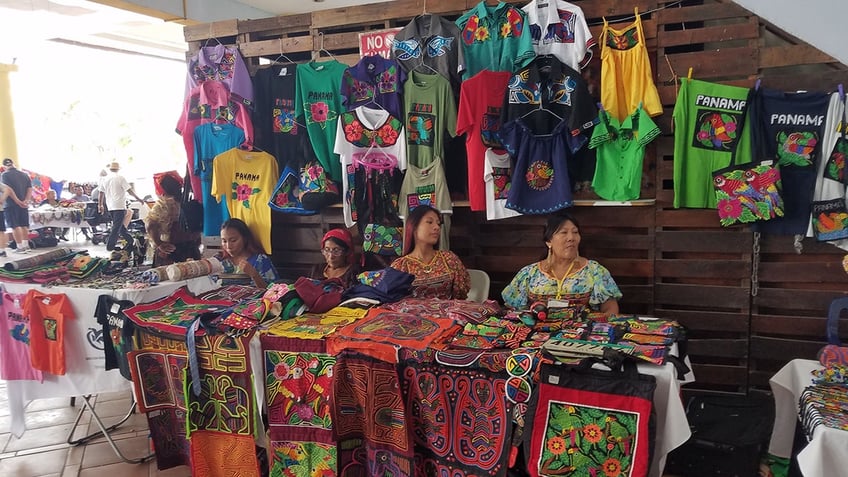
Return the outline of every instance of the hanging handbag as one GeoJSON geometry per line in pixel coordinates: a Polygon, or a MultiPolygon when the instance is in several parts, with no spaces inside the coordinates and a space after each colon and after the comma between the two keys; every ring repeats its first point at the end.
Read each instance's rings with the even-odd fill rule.
{"type": "Polygon", "coordinates": [[[540,381],[531,399],[526,415],[530,425],[524,439],[524,453],[527,458],[527,469],[531,477],[546,476],[586,476],[619,475],[633,477],[646,476],[650,468],[655,436],[655,412],[652,400],[657,381],[653,376],[639,374],[634,363],[625,361],[623,368],[606,371],[591,368],[593,360],[586,359],[579,366],[569,366],[545,364],[541,367],[540,381]]]}
{"type": "Polygon", "coordinates": [[[194,196],[189,174],[188,167],[186,165],[186,173],[183,182],[183,190],[180,202],[179,224],[182,230],[189,232],[203,232],[204,211],[203,206],[194,196]]]}
{"type": "Polygon", "coordinates": [[[398,256],[402,255],[403,232],[403,226],[392,226],[373,223],[370,223],[365,226],[363,234],[363,251],[385,256],[398,256]]]}
{"type": "Polygon", "coordinates": [[[848,238],[848,207],[846,207],[845,188],[846,182],[845,163],[848,152],[848,143],[845,127],[848,116],[845,110],[845,98],[843,95],[843,114],[841,132],[840,136],[835,143],[833,148],[822,171],[822,181],[834,181],[839,183],[841,193],[838,197],[827,200],[812,201],[812,214],[813,232],[817,241],[832,241],[848,238]]]}
{"type": "MultiPolygon", "coordinates": [[[[755,160],[742,164],[736,164],[736,144],[731,154],[730,166],[712,172],[720,224],[725,227],[737,224],[768,220],[784,216],[784,210],[780,172],[774,160],[755,160]]],[[[746,107],[739,122],[741,128],[745,128],[745,117],[751,105],[754,93],[753,89],[749,94],[746,107]]],[[[765,150],[755,143],[754,158],[758,157],[765,150]]],[[[754,133],[755,138],[762,136],[754,133]]]]}

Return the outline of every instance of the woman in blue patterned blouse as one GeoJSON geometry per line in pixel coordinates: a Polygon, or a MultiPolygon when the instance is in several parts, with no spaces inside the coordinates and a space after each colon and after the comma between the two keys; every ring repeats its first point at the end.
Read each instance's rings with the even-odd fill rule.
{"type": "Polygon", "coordinates": [[[546,257],[539,261],[522,268],[501,293],[506,305],[515,309],[526,309],[534,302],[539,301],[553,307],[555,301],[562,307],[567,301],[569,306],[576,304],[588,305],[591,309],[611,314],[618,314],[619,310],[618,301],[623,295],[607,269],[595,261],[580,256],[578,249],[581,240],[578,221],[568,214],[560,213],[549,216],[544,232],[544,241],[548,249],[546,257]]]}
{"type": "Polygon", "coordinates": [[[253,235],[245,222],[237,218],[232,218],[225,221],[221,227],[221,243],[223,251],[220,257],[225,273],[245,274],[256,288],[266,288],[268,284],[278,281],[279,276],[270,258],[262,252],[262,247],[258,241],[253,235]]]}

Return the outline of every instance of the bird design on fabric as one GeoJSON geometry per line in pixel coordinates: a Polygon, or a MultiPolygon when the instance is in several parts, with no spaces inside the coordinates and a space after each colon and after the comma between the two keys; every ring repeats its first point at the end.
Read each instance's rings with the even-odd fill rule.
{"type": "Polygon", "coordinates": [[[769,168],[761,173],[759,173],[754,170],[748,170],[744,172],[745,181],[753,187],[757,191],[764,194],[770,186],[776,188],[776,182],[780,179],[778,170],[773,168],[769,168]]]}
{"type": "Polygon", "coordinates": [[[723,144],[732,140],[728,133],[735,131],[735,123],[726,124],[718,113],[712,113],[709,118],[708,121],[711,127],[710,134],[713,144],[718,148],[723,144]]]}
{"type": "Polygon", "coordinates": [[[778,134],[778,143],[781,145],[777,155],[781,158],[779,162],[781,165],[790,164],[800,166],[808,166],[812,164],[812,155],[817,145],[817,135],[813,132],[794,132],[787,135],[784,131],[778,134]]]}
{"type": "Polygon", "coordinates": [[[724,192],[728,197],[733,197],[745,191],[749,186],[745,181],[737,179],[733,179],[720,175],[714,176],[714,183],[715,187],[724,192]]]}

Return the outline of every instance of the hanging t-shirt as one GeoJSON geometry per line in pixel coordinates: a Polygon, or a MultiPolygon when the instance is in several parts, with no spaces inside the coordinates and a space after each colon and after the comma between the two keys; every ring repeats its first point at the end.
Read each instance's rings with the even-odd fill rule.
{"type": "MultiPolygon", "coordinates": [[[[844,157],[848,154],[848,143],[840,139],[848,133],[845,129],[845,104],[839,92],[833,92],[830,97],[830,102],[827,112],[821,145],[821,156],[817,167],[816,182],[812,201],[820,201],[845,198],[846,194],[845,178],[846,174],[844,157]]],[[[848,239],[828,242],[844,250],[848,250],[848,239]]],[[[812,222],[806,236],[813,236],[812,222]]]]}
{"type": "Polygon", "coordinates": [[[420,168],[426,168],[437,158],[444,158],[445,131],[453,137],[456,129],[457,110],[455,100],[447,80],[440,75],[422,73],[411,71],[404,86],[404,108],[406,112],[407,154],[409,163],[420,168]]]}
{"type": "Polygon", "coordinates": [[[569,130],[581,129],[597,117],[597,108],[586,83],[580,73],[552,57],[539,57],[511,77],[508,83],[502,114],[503,123],[519,118],[536,135],[550,134],[564,119],[569,130]],[[549,113],[540,108],[548,109],[549,113]]]}
{"type": "Polygon", "coordinates": [[[190,168],[190,176],[193,190],[198,191],[202,190],[201,181],[194,171],[194,131],[197,126],[207,123],[233,123],[244,131],[246,144],[252,144],[254,138],[253,127],[250,112],[243,103],[231,101],[228,89],[222,82],[209,80],[201,83],[191,91],[185,102],[183,110],[176,127],[176,132],[182,136],[187,156],[187,162],[190,168]]]}
{"type": "Polygon", "coordinates": [[[232,93],[236,102],[240,102],[249,107],[253,104],[254,97],[253,88],[248,70],[237,47],[228,47],[222,44],[212,46],[204,46],[189,60],[186,91],[189,92],[205,81],[220,81],[224,83],[228,91],[232,93]]]}
{"type": "Polygon", "coordinates": [[[763,146],[765,158],[775,158],[780,169],[784,207],[784,216],[767,221],[752,224],[752,229],[764,233],[783,235],[807,234],[809,224],[812,200],[821,148],[820,142],[824,131],[825,119],[831,95],[821,92],[789,93],[761,87],[754,97],[751,112],[753,124],[757,124],[753,132],[756,144],[763,146]]]}
{"type": "Polygon", "coordinates": [[[597,160],[595,173],[592,185],[597,195],[606,200],[619,201],[637,200],[640,196],[644,153],[645,146],[660,134],[660,130],[643,109],[639,107],[621,123],[604,111],[600,112],[601,119],[594,129],[589,144],[589,148],[597,148],[597,160]]]}
{"type": "Polygon", "coordinates": [[[490,148],[486,150],[485,157],[484,168],[485,174],[483,178],[486,186],[486,208],[487,220],[496,220],[521,215],[519,212],[506,208],[506,203],[510,187],[513,169],[511,166],[511,159],[508,153],[504,152],[499,152],[490,148]]]}
{"type": "Polygon", "coordinates": [[[459,93],[462,73],[465,68],[463,49],[460,44],[460,31],[454,23],[438,15],[427,13],[422,15],[418,15],[397,33],[392,42],[392,56],[407,73],[412,70],[431,69],[447,78],[450,82],[455,96],[459,93]]]}
{"type": "Polygon", "coordinates": [[[64,294],[47,294],[35,289],[30,289],[26,294],[23,304],[24,315],[29,318],[31,334],[30,347],[30,357],[33,368],[56,375],[64,375],[66,371],[64,340],[66,321],[75,318],[70,301],[64,294]]]}
{"type": "Polygon", "coordinates": [[[685,78],[681,82],[673,113],[674,133],[674,160],[673,164],[674,192],[673,207],[678,208],[716,208],[712,171],[727,167],[735,148],[738,163],[750,162],[751,158],[751,119],[747,118],[744,124],[739,124],[746,109],[749,89],[685,78]]]}
{"type": "Polygon", "coordinates": [[[488,148],[503,149],[499,136],[501,121],[501,110],[508,80],[512,75],[508,72],[495,72],[484,70],[462,84],[457,122],[457,135],[466,134],[466,144],[468,171],[468,194],[471,211],[486,211],[486,202],[485,185],[483,180],[485,155],[488,148]]]}
{"type": "Polygon", "coordinates": [[[127,357],[127,353],[134,349],[133,344],[134,325],[122,311],[135,305],[130,300],[118,300],[109,295],[99,295],[94,316],[102,327],[106,370],[118,369],[124,378],[132,380],[127,357]]]}
{"type": "Polygon", "coordinates": [[[640,103],[650,117],[662,114],[662,105],[653,77],[640,16],[637,9],[634,22],[620,30],[611,28],[605,19],[601,37],[601,102],[611,115],[621,121],[635,110],[640,103]]]}
{"type": "Polygon", "coordinates": [[[214,199],[212,194],[213,166],[214,159],[217,155],[242,144],[245,138],[243,130],[230,123],[220,124],[208,123],[199,126],[194,130],[195,142],[194,172],[201,179],[201,190],[199,195],[195,190],[195,196],[201,195],[198,199],[204,204],[203,233],[207,236],[219,236],[221,224],[230,217],[225,204],[214,199]]]}
{"type": "Polygon", "coordinates": [[[341,168],[339,156],[333,153],[339,114],[344,111],[341,94],[341,80],[347,66],[335,60],[297,64],[297,84],[295,110],[295,118],[303,116],[313,150],[319,162],[331,179],[337,182],[341,181],[341,168]]]}
{"type": "Polygon", "coordinates": [[[434,208],[442,213],[443,222],[440,235],[440,249],[449,250],[450,218],[452,211],[452,203],[446,180],[442,161],[436,160],[423,169],[410,164],[405,174],[401,188],[399,206],[402,217],[406,218],[411,210],[420,205],[427,205],[434,208]]]}
{"type": "Polygon", "coordinates": [[[389,221],[396,221],[399,213],[397,206],[399,190],[403,175],[401,171],[407,168],[406,148],[403,126],[400,120],[385,110],[367,108],[361,106],[352,111],[340,115],[334,152],[340,155],[344,172],[342,180],[343,186],[343,213],[346,226],[351,228],[356,222],[362,227],[368,223],[385,224],[389,221]]]}
{"type": "Polygon", "coordinates": [[[527,20],[530,26],[532,44],[537,55],[554,55],[561,61],[577,71],[584,68],[592,58],[591,49],[596,43],[587,25],[582,9],[578,6],[563,0],[533,0],[521,9],[527,14],[527,20]]]}
{"type": "Polygon", "coordinates": [[[527,24],[526,15],[522,10],[501,1],[495,6],[489,6],[483,0],[474,7],[462,15],[455,23],[459,29],[467,67],[463,73],[463,79],[467,80],[483,70],[514,72],[525,65],[535,57],[530,31],[527,24]]]}
{"type": "Polygon", "coordinates": [[[32,367],[30,346],[31,338],[31,330],[28,316],[23,312],[22,305],[26,295],[8,293],[0,288],[0,331],[0,379],[7,380],[28,380],[43,381],[42,371],[32,367]]]}
{"type": "Polygon", "coordinates": [[[370,55],[362,58],[357,64],[346,69],[343,76],[341,88],[342,100],[346,110],[349,111],[363,105],[368,106],[370,102],[372,108],[375,104],[383,108],[397,118],[402,117],[402,90],[403,84],[406,79],[406,72],[393,60],[386,59],[378,55],[370,55]]]}
{"type": "Polygon", "coordinates": [[[271,252],[271,210],[268,204],[279,175],[276,161],[273,156],[265,152],[243,150],[235,148],[216,156],[213,163],[213,173],[212,196],[223,200],[226,204],[231,218],[239,218],[245,222],[266,253],[271,252]]]}
{"type": "Polygon", "coordinates": [[[258,70],[254,77],[255,99],[254,112],[256,135],[256,145],[276,157],[280,171],[288,166],[295,170],[299,169],[299,159],[306,149],[311,149],[306,132],[303,128],[303,118],[295,118],[296,74],[297,64],[276,64],[258,70]]]}
{"type": "Polygon", "coordinates": [[[550,135],[535,135],[521,118],[507,123],[502,127],[502,139],[508,153],[516,159],[515,167],[507,200],[506,207],[525,214],[545,214],[572,206],[572,192],[567,164],[575,152],[582,147],[586,140],[584,135],[573,136],[563,120],[550,135]]]}

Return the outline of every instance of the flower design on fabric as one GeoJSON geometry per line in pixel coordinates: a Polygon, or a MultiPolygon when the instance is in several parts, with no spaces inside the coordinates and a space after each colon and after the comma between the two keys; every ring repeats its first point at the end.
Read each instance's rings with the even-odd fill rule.
{"type": "Polygon", "coordinates": [[[327,103],[323,102],[317,102],[310,105],[310,111],[312,118],[313,122],[320,122],[322,123],[328,120],[329,109],[327,103]]]}
{"type": "Polygon", "coordinates": [[[736,220],[741,216],[743,209],[741,202],[737,199],[721,199],[717,205],[719,216],[722,222],[726,219],[731,219],[736,220]]]}
{"type": "Polygon", "coordinates": [[[547,190],[553,184],[554,171],[550,163],[543,161],[536,161],[530,164],[525,175],[525,179],[528,186],[535,190],[540,191],[547,190]]]}
{"type": "Polygon", "coordinates": [[[250,198],[255,194],[256,194],[262,191],[258,188],[254,188],[247,184],[240,184],[233,182],[231,187],[232,191],[231,196],[232,200],[241,202],[242,206],[249,209],[250,207],[250,198]]]}
{"type": "Polygon", "coordinates": [[[361,137],[363,133],[364,129],[363,125],[357,120],[354,121],[344,126],[345,136],[348,141],[352,143],[357,142],[361,137]]]}
{"type": "Polygon", "coordinates": [[[615,34],[613,31],[608,31],[607,36],[607,46],[617,50],[626,50],[635,47],[639,41],[638,31],[636,27],[632,27],[620,35],[615,34]]]}
{"type": "Polygon", "coordinates": [[[289,133],[295,130],[294,133],[296,133],[296,127],[293,110],[287,109],[276,109],[274,112],[274,121],[273,128],[274,132],[289,133]]]}
{"type": "Polygon", "coordinates": [[[845,176],[846,160],[846,156],[848,153],[848,141],[838,140],[831,155],[828,160],[824,174],[824,177],[835,181],[844,182],[845,176]]]}
{"type": "Polygon", "coordinates": [[[500,32],[501,39],[502,38],[506,38],[510,35],[511,31],[511,25],[507,22],[506,22],[501,25],[500,32]]]}
{"type": "Polygon", "coordinates": [[[391,66],[385,71],[380,74],[378,80],[378,88],[380,93],[393,93],[397,91],[397,67],[391,66]]]}
{"type": "Polygon", "coordinates": [[[390,124],[385,124],[376,132],[384,144],[394,144],[397,140],[399,135],[398,131],[393,128],[390,124]]]}
{"type": "Polygon", "coordinates": [[[616,477],[621,475],[622,471],[621,462],[617,459],[611,458],[606,460],[603,464],[602,468],[605,476],[610,477],[616,477]]]}
{"type": "Polygon", "coordinates": [[[277,379],[282,380],[288,378],[290,372],[290,368],[287,363],[283,362],[279,362],[274,368],[274,375],[277,379]]]}
{"type": "Polygon", "coordinates": [[[480,42],[484,42],[489,40],[490,36],[489,29],[485,26],[479,26],[474,33],[474,37],[476,41],[480,42]]]}
{"type": "Polygon", "coordinates": [[[565,452],[566,448],[565,440],[561,437],[554,437],[547,442],[547,447],[550,452],[555,455],[560,455],[565,452]]]}
{"type": "Polygon", "coordinates": [[[592,423],[587,425],[583,428],[583,437],[588,441],[594,444],[600,442],[603,436],[603,432],[601,428],[596,424],[592,423]]]}

